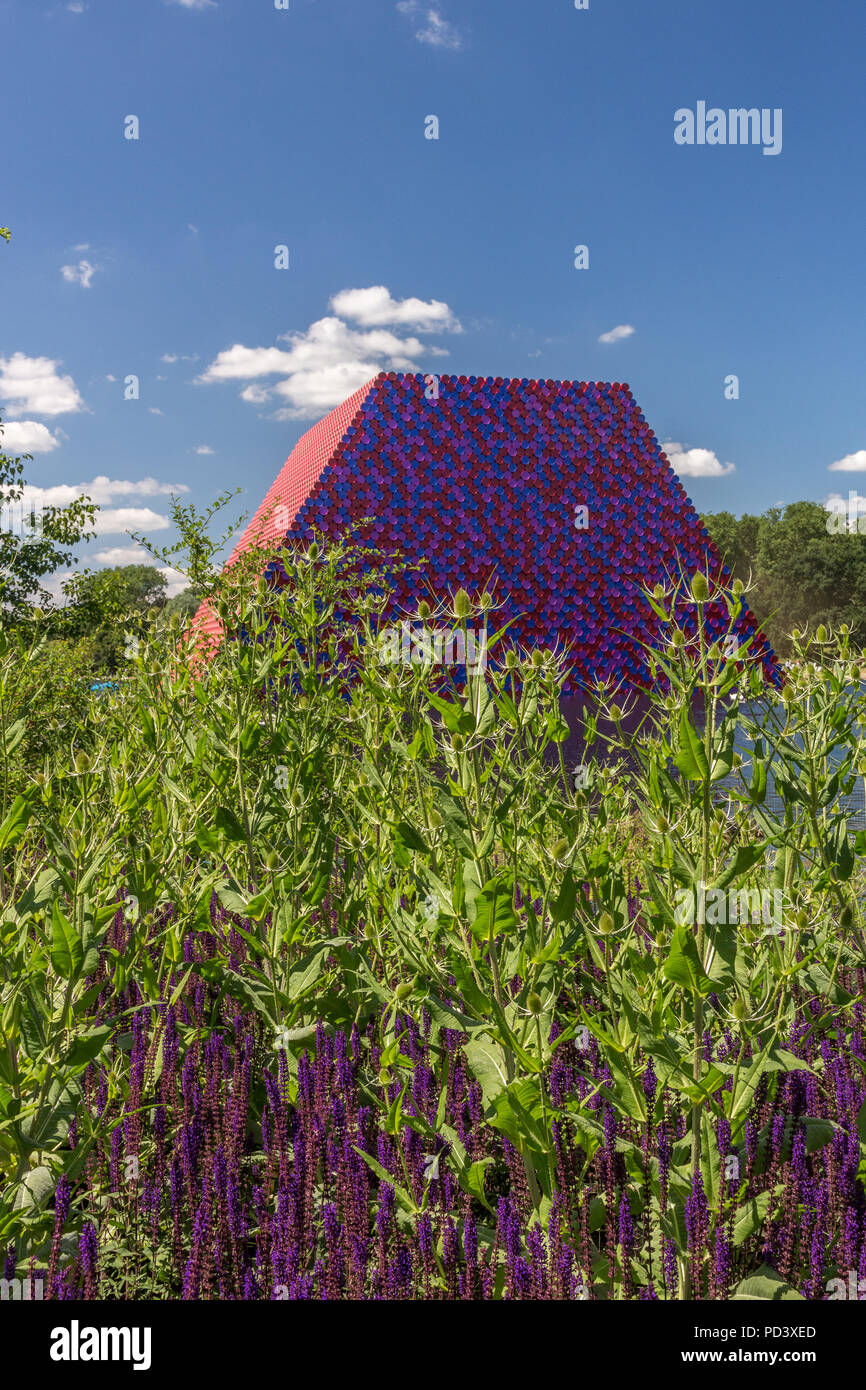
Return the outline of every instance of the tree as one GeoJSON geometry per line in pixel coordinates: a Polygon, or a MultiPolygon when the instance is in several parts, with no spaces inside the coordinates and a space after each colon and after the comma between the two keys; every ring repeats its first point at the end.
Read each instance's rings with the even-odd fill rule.
{"type": "MultiPolygon", "coordinates": [[[[11,458],[0,451],[0,619],[12,625],[26,617],[34,605],[49,607],[53,602],[51,594],[41,586],[40,580],[73,561],[73,547],[96,533],[88,530],[98,509],[87,497],[78,498],[64,507],[28,505],[25,501],[26,486],[23,475],[23,462],[33,456],[27,455],[11,458]]],[[[4,429],[0,421],[0,437],[4,429]]]]}
{"type": "Polygon", "coordinates": [[[775,650],[784,657],[790,650],[789,636],[793,628],[838,627],[847,622],[857,648],[866,647],[866,536],[856,532],[828,533],[826,509],[815,502],[800,501],[783,508],[770,508],[760,517],[746,515],[738,519],[726,511],[701,518],[734,576],[748,583],[750,571],[753,585],[747,599],[775,650]]]}
{"type": "Polygon", "coordinates": [[[97,572],[86,571],[71,577],[63,587],[70,604],[59,617],[59,625],[66,636],[79,640],[85,637],[93,638],[94,673],[111,674],[123,669],[123,661],[129,649],[128,638],[144,636],[149,617],[165,606],[166,579],[158,569],[148,563],[108,568],[97,572]]]}

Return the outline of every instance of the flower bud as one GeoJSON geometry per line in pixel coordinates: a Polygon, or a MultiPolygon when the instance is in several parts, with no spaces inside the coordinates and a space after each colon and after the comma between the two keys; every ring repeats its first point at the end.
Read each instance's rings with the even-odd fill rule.
{"type": "Polygon", "coordinates": [[[431,608],[427,600],[421,599],[418,604],[418,615],[423,621],[429,618],[431,614],[431,608]]]}
{"type": "Polygon", "coordinates": [[[270,851],[265,859],[265,865],[269,872],[273,872],[277,870],[279,866],[279,855],[274,851],[270,851]]]}
{"type": "Polygon", "coordinates": [[[527,996],[527,1009],[536,1017],[542,1013],[543,1009],[543,1001],[537,992],[533,991],[527,996]]]}
{"type": "Polygon", "coordinates": [[[451,742],[453,750],[458,753],[463,751],[465,747],[465,738],[460,732],[454,732],[451,737],[451,742]]]}
{"type": "Polygon", "coordinates": [[[741,998],[737,998],[734,1002],[732,1010],[735,1019],[739,1022],[745,1021],[749,1015],[749,1007],[745,1000],[741,998]]]}
{"type": "Polygon", "coordinates": [[[845,928],[850,927],[854,919],[854,912],[851,903],[845,903],[840,912],[840,925],[845,928]]]}
{"type": "Polygon", "coordinates": [[[307,552],[307,556],[309,560],[314,561],[319,558],[320,553],[320,548],[317,542],[313,541],[310,545],[307,552]]]}
{"type": "Polygon", "coordinates": [[[401,1001],[406,999],[413,993],[414,987],[411,982],[402,982],[395,988],[394,993],[396,999],[401,1001]]]}
{"type": "Polygon", "coordinates": [[[605,911],[600,916],[598,923],[598,930],[601,935],[606,936],[614,932],[615,925],[613,917],[609,912],[605,911]]]}
{"type": "Polygon", "coordinates": [[[732,585],[733,594],[739,597],[744,591],[744,585],[741,579],[735,578],[732,585]]]}
{"type": "Polygon", "coordinates": [[[84,774],[90,771],[91,767],[91,760],[86,752],[80,751],[74,756],[74,764],[76,772],[80,774],[84,774]]]}
{"type": "Polygon", "coordinates": [[[695,602],[700,605],[705,604],[709,599],[709,590],[706,576],[698,571],[692,578],[690,586],[692,596],[695,602]]]}
{"type": "Polygon", "coordinates": [[[493,606],[493,597],[486,589],[482,594],[479,601],[479,605],[484,612],[486,612],[493,606]]]}
{"type": "Polygon", "coordinates": [[[819,624],[815,634],[816,640],[819,644],[825,644],[828,640],[828,633],[826,628],[823,624],[819,624]]]}
{"type": "Polygon", "coordinates": [[[468,594],[465,589],[460,588],[454,596],[453,607],[453,612],[458,619],[464,619],[468,617],[472,610],[472,605],[468,594]]]}

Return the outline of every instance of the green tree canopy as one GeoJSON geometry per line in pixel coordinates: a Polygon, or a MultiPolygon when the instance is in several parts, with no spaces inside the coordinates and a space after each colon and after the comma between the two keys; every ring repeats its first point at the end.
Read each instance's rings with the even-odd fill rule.
{"type": "Polygon", "coordinates": [[[112,673],[122,669],[128,636],[142,636],[149,616],[165,606],[166,578],[156,567],[145,563],[108,568],[97,572],[86,571],[75,575],[63,586],[69,602],[60,619],[64,634],[76,639],[90,637],[94,639],[95,671],[112,673]]]}
{"type": "Polygon", "coordinates": [[[852,630],[855,645],[866,649],[866,535],[827,526],[831,515],[819,503],[800,501],[783,508],[769,508],[762,516],[745,515],[737,520],[729,511],[705,515],[702,520],[734,576],[748,582],[750,573],[753,585],[747,600],[776,651],[781,655],[789,654],[789,634],[794,627],[814,629],[819,624],[837,627],[846,622],[852,630]]]}

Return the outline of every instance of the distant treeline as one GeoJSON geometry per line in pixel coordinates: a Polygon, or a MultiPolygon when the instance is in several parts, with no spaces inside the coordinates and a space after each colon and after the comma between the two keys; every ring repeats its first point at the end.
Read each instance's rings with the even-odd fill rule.
{"type": "Polygon", "coordinates": [[[703,515],[702,520],[734,576],[753,585],[747,601],[775,650],[783,657],[789,654],[791,628],[813,629],[820,623],[835,627],[847,622],[860,649],[866,648],[866,519],[863,534],[842,530],[838,521],[820,504],[803,500],[782,508],[774,507],[759,515],[746,514],[738,518],[726,511],[703,515]]]}

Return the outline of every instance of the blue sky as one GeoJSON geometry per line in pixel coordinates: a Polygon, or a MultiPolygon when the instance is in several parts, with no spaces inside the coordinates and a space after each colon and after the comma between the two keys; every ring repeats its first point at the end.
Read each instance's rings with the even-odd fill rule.
{"type": "Polygon", "coordinates": [[[0,0],[5,106],[0,222],[13,230],[10,245],[0,244],[0,401],[8,427],[5,452],[34,452],[27,479],[51,501],[86,490],[105,507],[98,538],[82,552],[91,565],[135,561],[125,526],[167,543],[168,492],[174,485],[201,506],[225,488],[244,487],[237,509],[253,512],[301,432],[379,369],[627,381],[700,510],[749,510],[856,489],[866,471],[866,380],[863,347],[866,98],[862,76],[866,15],[862,0],[729,0],[725,7],[642,0],[533,0],[291,0],[288,11],[259,0],[0,0]],[[782,110],[782,151],[766,156],[761,144],[677,145],[675,112],[708,108],[782,110]],[[139,377],[139,399],[123,399],[126,378],[139,377]],[[589,247],[589,268],[574,268],[577,245],[589,247]],[[289,269],[275,268],[275,247],[288,246],[289,269]],[[125,138],[127,116],[139,118],[138,140],[125,138]],[[725,379],[738,377],[739,398],[725,399],[725,379]],[[424,137],[436,115],[439,139],[424,137]]]}

